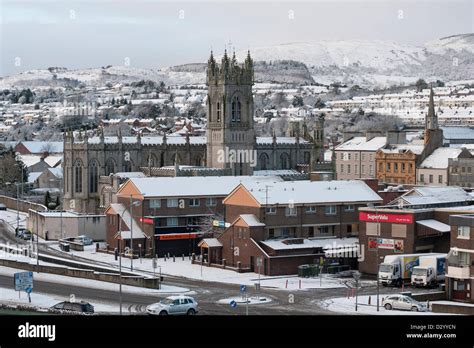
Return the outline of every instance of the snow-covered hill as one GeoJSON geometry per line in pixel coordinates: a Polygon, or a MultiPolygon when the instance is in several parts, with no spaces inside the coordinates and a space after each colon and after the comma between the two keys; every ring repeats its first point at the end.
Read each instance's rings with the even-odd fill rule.
{"type": "MultiPolygon", "coordinates": [[[[294,43],[252,48],[251,53],[256,63],[255,74],[257,82],[269,82],[299,84],[342,82],[351,85],[356,84],[371,88],[414,83],[419,77],[429,81],[437,79],[448,81],[474,79],[474,34],[460,34],[431,41],[422,46],[405,45],[392,42],[375,40],[371,41],[356,40],[334,41],[320,41],[313,43],[294,43]]],[[[199,84],[205,83],[205,63],[192,63],[183,65],[158,69],[144,69],[122,66],[110,66],[99,68],[72,70],[61,68],[27,71],[17,75],[0,78],[0,88],[52,86],[62,86],[80,83],[97,86],[119,82],[124,83],[141,80],[163,81],[168,85],[199,84]]],[[[248,51],[239,51],[235,53],[240,61],[244,59],[248,51]]]]}

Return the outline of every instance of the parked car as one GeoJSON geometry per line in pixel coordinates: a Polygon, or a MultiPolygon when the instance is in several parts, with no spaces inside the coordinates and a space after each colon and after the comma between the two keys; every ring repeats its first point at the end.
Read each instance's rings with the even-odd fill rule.
{"type": "Polygon", "coordinates": [[[21,236],[26,229],[25,227],[20,227],[18,228],[19,227],[15,228],[15,233],[17,237],[21,237],[21,236]]]}
{"type": "Polygon", "coordinates": [[[390,295],[383,299],[382,304],[387,310],[398,309],[398,310],[421,311],[427,311],[428,309],[427,305],[423,303],[419,302],[408,296],[404,295],[390,295]]]}
{"type": "Polygon", "coordinates": [[[171,296],[164,299],[157,303],[147,306],[146,312],[151,315],[193,315],[198,313],[198,304],[196,300],[191,297],[187,296],[171,296]]]}
{"type": "Polygon", "coordinates": [[[81,243],[86,246],[88,245],[92,245],[93,244],[93,240],[89,237],[85,235],[81,235],[77,237],[76,236],[75,241],[81,243]]]}
{"type": "Polygon", "coordinates": [[[6,211],[7,209],[6,205],[2,203],[0,203],[0,211],[6,211]]]}
{"type": "Polygon", "coordinates": [[[26,240],[33,240],[34,242],[34,235],[30,232],[32,231],[26,230],[25,230],[21,233],[20,237],[21,239],[26,240]]]}
{"type": "Polygon", "coordinates": [[[84,301],[78,302],[63,301],[51,307],[50,306],[50,310],[55,311],[75,313],[93,314],[94,312],[94,306],[89,303],[84,301]]]}

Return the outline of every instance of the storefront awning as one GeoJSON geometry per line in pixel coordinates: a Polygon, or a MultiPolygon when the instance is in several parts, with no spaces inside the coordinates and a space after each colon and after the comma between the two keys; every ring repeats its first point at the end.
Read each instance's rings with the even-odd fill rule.
{"type": "Polygon", "coordinates": [[[451,229],[450,226],[437,220],[432,219],[429,219],[425,220],[420,220],[416,222],[416,223],[427,227],[432,229],[443,233],[450,232],[451,229]]]}

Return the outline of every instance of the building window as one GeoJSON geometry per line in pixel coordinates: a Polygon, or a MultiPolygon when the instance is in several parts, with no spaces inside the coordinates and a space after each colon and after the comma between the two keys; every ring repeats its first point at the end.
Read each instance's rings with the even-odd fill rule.
{"type": "Polygon", "coordinates": [[[424,183],[424,174],[420,174],[420,182],[423,183],[424,183]]]}
{"type": "Polygon", "coordinates": [[[429,175],[429,183],[433,183],[433,175],[429,175]]]}
{"type": "Polygon", "coordinates": [[[149,203],[150,208],[161,208],[161,199],[150,199],[150,205],[149,203]]]}
{"type": "Polygon", "coordinates": [[[206,206],[211,207],[211,206],[215,206],[217,205],[217,201],[216,198],[207,198],[206,201],[206,206]]]}
{"type": "Polygon", "coordinates": [[[267,207],[266,210],[266,214],[272,215],[276,214],[276,207],[267,207]]]}
{"type": "Polygon", "coordinates": [[[358,165],[355,165],[355,174],[358,174],[358,165]]]}
{"type": "Polygon", "coordinates": [[[364,161],[365,159],[365,154],[363,153],[361,153],[361,160],[364,161]]]}
{"type": "Polygon", "coordinates": [[[394,172],[397,173],[398,173],[398,163],[394,163],[394,172]]]}
{"type": "Polygon", "coordinates": [[[75,192],[77,193],[81,193],[82,191],[82,164],[79,160],[77,161],[76,162],[74,168],[74,180],[75,192]]]}
{"type": "Polygon", "coordinates": [[[405,173],[405,163],[402,163],[401,167],[402,171],[402,173],[405,173]]]}
{"type": "Polygon", "coordinates": [[[188,217],[187,220],[187,225],[192,226],[196,226],[200,225],[200,218],[198,217],[188,217]]]}
{"type": "Polygon", "coordinates": [[[471,173],[471,167],[467,167],[467,172],[470,173],[471,173]]]}
{"type": "Polygon", "coordinates": [[[344,153],[340,153],[340,159],[343,160],[344,158],[344,153]]]}
{"type": "Polygon", "coordinates": [[[391,167],[390,163],[387,163],[387,167],[386,171],[389,172],[391,171],[391,167]]]}
{"type": "Polygon", "coordinates": [[[310,226],[309,228],[308,226],[308,237],[314,237],[314,226],[310,226]]]}
{"type": "Polygon", "coordinates": [[[167,226],[178,226],[178,218],[176,217],[171,217],[167,218],[167,226]]]}
{"type": "Polygon", "coordinates": [[[467,267],[470,265],[469,258],[469,253],[465,252],[458,252],[459,266],[463,267],[467,267]]]}
{"type": "Polygon", "coordinates": [[[413,167],[412,163],[410,163],[408,169],[408,173],[412,173],[413,167]]]}
{"type": "Polygon", "coordinates": [[[283,238],[284,237],[288,237],[289,235],[289,228],[282,228],[281,230],[283,238]]]}
{"type": "Polygon", "coordinates": [[[358,160],[358,155],[356,152],[354,155],[354,159],[357,160],[358,160]]]}
{"type": "Polygon", "coordinates": [[[167,199],[167,207],[170,208],[177,208],[178,206],[178,199],[167,199]]]}
{"type": "Polygon", "coordinates": [[[89,170],[89,192],[94,193],[98,192],[98,183],[99,173],[99,169],[97,165],[97,162],[95,160],[90,163],[89,170]]]}
{"type": "Polygon", "coordinates": [[[285,210],[285,215],[288,216],[297,216],[297,212],[296,207],[286,207],[285,210]]]}
{"type": "Polygon", "coordinates": [[[462,167],[461,170],[462,173],[466,172],[465,171],[465,167],[462,167]]]}
{"type": "Polygon", "coordinates": [[[241,118],[241,104],[238,97],[237,97],[232,101],[231,108],[231,118],[232,122],[240,122],[241,118]]]}
{"type": "Polygon", "coordinates": [[[347,173],[350,174],[351,172],[351,166],[349,163],[347,166],[347,173]]]}
{"type": "Polygon", "coordinates": [[[438,183],[441,184],[443,183],[443,177],[444,176],[440,175],[438,177],[438,183]]]}
{"type": "Polygon", "coordinates": [[[329,205],[325,206],[325,215],[336,215],[336,206],[334,205],[329,205]]]}
{"type": "Polygon", "coordinates": [[[275,229],[271,228],[269,230],[269,238],[274,238],[274,230],[275,229]]]}
{"type": "Polygon", "coordinates": [[[373,169],[372,165],[369,165],[369,171],[370,175],[373,175],[373,169]]]}
{"type": "Polygon", "coordinates": [[[319,229],[319,233],[321,234],[325,234],[329,233],[329,227],[327,226],[319,226],[318,229],[319,229]]]}
{"type": "Polygon", "coordinates": [[[355,206],[353,205],[347,205],[344,207],[344,211],[347,212],[354,212],[355,210],[355,206]]]}
{"type": "Polygon", "coordinates": [[[200,199],[196,198],[193,198],[189,200],[189,206],[192,207],[199,207],[200,205],[200,199]]]}
{"type": "Polygon", "coordinates": [[[457,231],[457,237],[461,239],[469,239],[470,237],[470,226],[458,226],[457,231]]]}
{"type": "Polygon", "coordinates": [[[314,206],[307,206],[305,209],[306,214],[315,214],[316,212],[316,207],[314,206]]]}
{"type": "Polygon", "coordinates": [[[344,166],[342,163],[340,166],[340,172],[343,173],[344,173],[344,166]]]}
{"type": "Polygon", "coordinates": [[[366,166],[362,165],[360,167],[360,172],[361,174],[365,174],[365,167],[366,166]]]}

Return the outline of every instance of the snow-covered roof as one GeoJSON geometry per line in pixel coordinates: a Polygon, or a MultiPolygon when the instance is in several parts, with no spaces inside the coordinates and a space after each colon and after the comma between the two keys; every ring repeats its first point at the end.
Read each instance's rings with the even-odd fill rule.
{"type": "Polygon", "coordinates": [[[417,187],[413,189],[401,196],[394,201],[403,200],[406,204],[416,205],[437,204],[441,203],[464,202],[473,200],[473,197],[471,196],[465,191],[460,187],[450,186],[452,187],[417,187]]]}
{"type": "Polygon", "coordinates": [[[259,221],[259,219],[253,214],[241,214],[240,217],[249,227],[254,227],[265,226],[265,224],[259,221]]]}
{"type": "MultiPolygon", "coordinates": [[[[130,230],[130,221],[132,221],[133,235],[133,239],[138,238],[148,238],[143,232],[140,226],[136,221],[136,220],[131,218],[130,213],[123,204],[117,203],[111,203],[110,206],[116,213],[122,216],[122,220],[126,226],[122,225],[122,229],[127,228],[130,230]]],[[[130,239],[130,232],[127,238],[126,231],[122,231],[122,238],[125,239],[130,239]]],[[[118,236],[116,233],[116,239],[118,236]]]]}
{"type": "Polygon", "coordinates": [[[211,196],[226,196],[241,183],[254,183],[259,182],[265,185],[277,183],[282,181],[281,177],[273,176],[264,177],[246,176],[198,176],[194,177],[158,177],[130,178],[131,181],[145,197],[188,197],[211,196]]]}
{"type": "Polygon", "coordinates": [[[47,150],[50,153],[62,153],[63,151],[63,142],[61,141],[22,141],[21,144],[25,146],[31,154],[32,153],[41,154],[47,150]]]}
{"type": "Polygon", "coordinates": [[[262,170],[254,171],[253,174],[255,176],[265,176],[290,175],[299,175],[303,174],[294,169],[282,169],[278,170],[262,170]]]}
{"type": "Polygon", "coordinates": [[[369,202],[378,202],[382,200],[371,188],[362,181],[355,180],[325,181],[300,181],[283,181],[272,183],[271,187],[267,188],[268,183],[264,182],[252,182],[242,183],[245,187],[261,205],[272,205],[279,204],[288,205],[291,201],[295,204],[313,204],[369,202]],[[268,196],[266,193],[268,189],[268,196]]]}
{"type": "Polygon", "coordinates": [[[146,177],[146,175],[142,172],[118,172],[113,175],[122,178],[137,178],[146,177]]]}
{"type": "Polygon", "coordinates": [[[443,137],[448,140],[453,139],[474,139],[474,128],[468,127],[458,127],[453,126],[449,127],[440,127],[443,131],[443,137]]]}
{"type": "Polygon", "coordinates": [[[385,153],[397,153],[404,152],[409,150],[415,154],[419,155],[423,152],[424,148],[424,145],[420,144],[395,144],[397,145],[392,145],[386,148],[382,148],[381,150],[385,153]]]}
{"type": "Polygon", "coordinates": [[[62,168],[50,168],[46,169],[49,170],[54,176],[58,178],[62,178],[63,177],[63,173],[62,168]]]}
{"type": "Polygon", "coordinates": [[[336,151],[376,151],[386,145],[386,137],[375,137],[367,141],[367,137],[354,137],[336,147],[336,151]]]}
{"type": "MultiPolygon", "coordinates": [[[[279,144],[296,144],[296,138],[294,137],[276,137],[276,143],[279,144]]],[[[264,145],[271,144],[273,143],[273,137],[257,137],[256,139],[256,143],[264,145]]],[[[301,143],[299,144],[304,144],[309,143],[309,142],[300,137],[299,141],[301,143]]]]}
{"type": "Polygon", "coordinates": [[[303,239],[303,243],[294,244],[288,243],[288,244],[284,241],[291,241],[291,239],[273,240],[267,240],[260,242],[267,246],[274,250],[302,249],[315,248],[320,248],[324,250],[331,250],[337,247],[346,246],[350,246],[358,244],[358,238],[319,238],[317,239],[303,239]]]}
{"type": "Polygon", "coordinates": [[[432,154],[425,158],[425,160],[421,163],[420,168],[431,168],[444,169],[448,168],[448,160],[451,158],[456,158],[460,153],[463,150],[459,148],[444,147],[440,147],[435,150],[432,154]]]}
{"type": "Polygon", "coordinates": [[[429,219],[425,220],[420,220],[416,223],[444,233],[446,232],[450,232],[450,225],[448,225],[437,220],[433,219],[429,219]]]}
{"type": "Polygon", "coordinates": [[[209,247],[221,247],[223,246],[221,242],[216,238],[205,238],[200,242],[199,242],[198,246],[199,246],[204,243],[209,247]]]}
{"type": "MultiPolygon", "coordinates": [[[[141,136],[141,143],[144,145],[158,145],[163,143],[163,136],[157,136],[141,136]]],[[[166,140],[167,144],[180,145],[186,144],[186,138],[181,136],[167,136],[166,140]]],[[[206,136],[190,136],[189,138],[190,144],[202,145],[206,143],[206,136]]],[[[138,141],[136,136],[122,136],[122,143],[127,144],[134,144],[138,141]]],[[[104,136],[104,143],[111,144],[118,143],[118,136],[104,136]]],[[[95,136],[87,139],[89,144],[100,144],[100,137],[95,136]]]]}
{"type": "Polygon", "coordinates": [[[32,172],[28,174],[28,183],[34,183],[42,173],[43,172],[32,172]]]}

